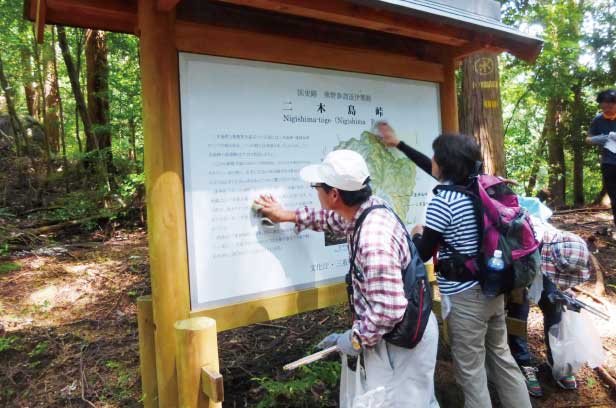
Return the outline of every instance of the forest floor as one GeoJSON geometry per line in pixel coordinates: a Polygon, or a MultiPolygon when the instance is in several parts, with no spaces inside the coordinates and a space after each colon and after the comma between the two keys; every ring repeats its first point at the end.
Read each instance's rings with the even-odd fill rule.
{"type": "MultiPolygon", "coordinates": [[[[136,307],[136,299],[150,291],[146,234],[139,228],[110,233],[68,234],[43,247],[4,255],[0,262],[0,406],[27,408],[42,407],[141,407],[136,307]]],[[[226,407],[267,406],[294,407],[336,406],[337,387],[332,384],[331,370],[336,368],[335,357],[310,369],[291,374],[281,371],[283,365],[308,353],[321,338],[329,332],[348,328],[348,312],[340,306],[220,333],[219,341],[222,372],[225,383],[226,407]]],[[[576,232],[591,242],[606,275],[605,283],[607,294],[601,299],[612,315],[616,315],[616,242],[606,236],[605,228],[611,219],[607,211],[578,211],[553,217],[553,222],[562,228],[576,232]]],[[[578,375],[578,391],[563,391],[554,383],[546,365],[540,364],[539,374],[546,396],[532,399],[534,407],[616,407],[616,397],[598,375],[586,366],[578,375]]],[[[442,407],[459,407],[463,399],[460,388],[455,384],[448,348],[442,344],[439,351],[436,375],[436,391],[442,407]]],[[[541,313],[536,307],[531,310],[528,329],[531,347],[541,364],[545,359],[541,313]]],[[[606,368],[616,374],[616,325],[595,319],[595,323],[608,350],[606,368]]],[[[584,290],[594,294],[594,282],[583,285],[584,290]]],[[[604,308],[583,294],[579,296],[585,301],[604,308]]]]}

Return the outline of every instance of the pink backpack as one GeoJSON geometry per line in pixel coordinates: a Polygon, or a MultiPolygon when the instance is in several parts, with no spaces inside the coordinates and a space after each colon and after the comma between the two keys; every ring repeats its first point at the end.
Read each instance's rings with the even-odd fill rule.
{"type": "Polygon", "coordinates": [[[434,190],[435,195],[440,190],[456,191],[467,195],[472,199],[480,230],[480,251],[477,256],[471,257],[461,254],[448,244],[444,245],[459,259],[464,259],[464,266],[483,284],[488,261],[494,254],[494,250],[501,250],[505,266],[500,284],[500,293],[504,293],[513,289],[529,286],[536,274],[540,273],[541,263],[539,244],[535,237],[533,228],[527,210],[520,206],[516,195],[509,187],[506,181],[498,177],[487,175],[481,175],[473,178],[470,184],[466,186],[452,185],[439,185],[434,190]]]}

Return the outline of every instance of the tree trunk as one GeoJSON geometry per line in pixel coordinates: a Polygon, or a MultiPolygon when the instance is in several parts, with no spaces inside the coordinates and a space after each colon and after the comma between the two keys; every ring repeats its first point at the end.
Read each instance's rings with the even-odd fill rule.
{"type": "Polygon", "coordinates": [[[66,149],[65,133],[64,120],[64,116],[62,100],[58,79],[57,60],[57,55],[55,45],[55,37],[56,27],[52,25],[52,44],[54,44],[53,51],[53,66],[55,73],[56,81],[55,85],[58,90],[58,95],[60,122],[60,128],[61,144],[63,160],[63,170],[65,185],[65,189],[68,194],[69,191],[69,184],[68,177],[66,177],[68,170],[68,163],[66,149]]]}
{"type": "Polygon", "coordinates": [[[7,78],[6,78],[1,57],[0,58],[0,85],[3,90],[10,119],[11,126],[13,129],[15,139],[16,151],[18,155],[29,150],[28,147],[27,137],[22,124],[17,114],[14,104],[7,78]]]}
{"type": "Polygon", "coordinates": [[[54,56],[55,42],[52,37],[52,42],[50,46],[46,47],[45,64],[45,78],[44,89],[46,110],[44,120],[44,125],[50,149],[54,153],[58,153],[60,149],[60,128],[59,105],[60,101],[59,96],[57,72],[54,68],[54,56]]]}
{"type": "Polygon", "coordinates": [[[130,158],[135,164],[137,163],[136,142],[136,129],[135,118],[131,115],[128,121],[129,131],[129,132],[131,147],[131,153],[130,158]]]}
{"type": "Polygon", "coordinates": [[[108,77],[109,72],[107,56],[107,52],[106,37],[104,31],[94,30],[88,30],[86,34],[86,54],[87,76],[88,110],[93,126],[93,137],[87,139],[86,147],[86,151],[101,150],[105,149],[105,159],[108,171],[111,169],[111,137],[109,117],[109,100],[108,77]]]}
{"type": "MultiPolygon", "coordinates": [[[[38,43],[34,34],[34,25],[32,29],[33,30],[32,45],[33,45],[35,68],[34,70],[41,88],[44,88],[43,72],[41,58],[41,52],[38,43]]],[[[46,130],[44,127],[44,137],[43,141],[47,164],[47,177],[51,172],[51,155],[48,135],[46,130]]],[[[43,89],[41,89],[40,96],[40,105],[43,119],[46,117],[46,103],[43,89]]],[[[42,195],[45,189],[47,182],[45,181],[43,188],[39,189],[39,195],[42,195]]],[[[36,201],[41,201],[39,197],[36,201]]]]}
{"type": "MultiPolygon", "coordinates": [[[[71,55],[66,35],[64,26],[57,26],[58,38],[60,47],[67,70],[76,105],[76,108],[84,125],[84,131],[88,139],[92,138],[92,127],[84,96],[79,83],[79,72],[76,68],[71,55]]],[[[82,143],[77,132],[77,140],[79,145],[80,153],[82,150],[82,143]]]]}
{"type": "Polygon", "coordinates": [[[584,120],[584,105],[582,99],[582,80],[573,87],[574,98],[572,108],[572,121],[571,144],[573,156],[573,192],[574,206],[583,206],[585,202],[583,177],[584,165],[584,143],[583,141],[585,136],[582,132],[582,128],[584,120]]]}
{"type": "Polygon", "coordinates": [[[36,40],[33,26],[32,30],[33,30],[32,44],[33,48],[34,68],[34,73],[39,86],[39,91],[37,97],[38,98],[39,114],[38,118],[41,123],[46,111],[44,95],[42,88],[43,88],[43,75],[41,65],[41,54],[38,42],[36,40]]]}
{"type": "MultiPolygon", "coordinates": [[[[81,98],[83,104],[83,93],[81,90],[80,85],[81,81],[80,77],[81,73],[81,56],[85,40],[84,29],[79,28],[77,32],[76,39],[76,62],[74,71],[73,75],[76,79],[77,87],[82,95],[81,98]]],[[[75,108],[75,121],[76,119],[75,133],[76,139],[78,143],[79,152],[82,153],[83,149],[82,142],[80,136],[79,120],[80,114],[80,108],[76,103],[75,108]]],[[[82,107],[83,112],[87,112],[84,105],[82,107]]],[[[71,61],[72,66],[72,58],[69,58],[71,61]]]]}
{"type": "Polygon", "coordinates": [[[527,186],[525,187],[525,191],[527,196],[531,196],[534,194],[534,190],[536,186],[538,172],[540,168],[541,163],[541,159],[545,153],[546,137],[545,132],[543,132],[538,142],[536,150],[534,155],[527,186]]]}
{"type": "Polygon", "coordinates": [[[32,59],[31,51],[25,46],[21,48],[22,80],[27,108],[29,115],[38,120],[40,120],[40,109],[39,105],[40,95],[40,88],[34,78],[31,57],[32,59]]]}
{"type": "Polygon", "coordinates": [[[550,192],[552,199],[552,206],[558,209],[565,205],[565,189],[566,173],[564,157],[564,146],[563,141],[558,132],[559,122],[559,100],[555,97],[551,97],[548,101],[546,111],[546,116],[543,131],[547,140],[548,148],[549,180],[550,192]]]}
{"type": "Polygon", "coordinates": [[[462,70],[463,74],[462,89],[462,102],[460,106],[460,128],[463,133],[474,136],[480,145],[484,162],[484,172],[488,174],[505,176],[506,171],[505,167],[504,138],[499,80],[498,60],[495,55],[487,53],[478,53],[464,59],[462,70]]]}

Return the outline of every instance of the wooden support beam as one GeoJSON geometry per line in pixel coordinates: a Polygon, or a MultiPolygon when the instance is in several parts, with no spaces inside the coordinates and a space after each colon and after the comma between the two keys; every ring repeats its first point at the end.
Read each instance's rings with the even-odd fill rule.
{"type": "Polygon", "coordinates": [[[217,371],[212,370],[207,367],[202,367],[201,376],[202,390],[204,394],[210,398],[214,402],[222,402],[224,399],[224,387],[223,376],[217,371]]]}
{"type": "Polygon", "coordinates": [[[443,62],[444,80],[440,85],[441,124],[443,133],[459,133],[458,114],[457,99],[456,78],[455,74],[456,68],[456,61],[452,58],[446,58],[443,62]]]}
{"type": "Polygon", "coordinates": [[[35,36],[37,43],[42,44],[44,40],[44,32],[47,15],[47,0],[36,0],[36,7],[35,26],[34,24],[35,32],[35,36]]]}
{"type": "Polygon", "coordinates": [[[181,0],[157,0],[157,9],[160,11],[164,12],[168,12],[174,10],[177,5],[181,0]]]}
{"type": "Polygon", "coordinates": [[[137,299],[137,310],[139,343],[140,366],[142,389],[142,399],[145,408],[158,408],[158,403],[156,369],[156,360],[154,334],[155,330],[154,326],[152,300],[152,296],[142,296],[137,299]]]}
{"type": "Polygon", "coordinates": [[[216,321],[212,319],[202,317],[183,320],[175,323],[175,336],[177,357],[178,395],[179,408],[220,408],[223,395],[222,386],[222,378],[219,373],[219,366],[216,321]],[[207,369],[204,383],[203,367],[207,369]]]}
{"type": "Polygon", "coordinates": [[[217,0],[221,2],[310,18],[378,31],[391,33],[403,36],[425,40],[454,47],[467,46],[479,46],[502,51],[506,50],[515,56],[530,63],[534,62],[541,50],[541,46],[536,40],[519,38],[518,39],[508,38],[496,32],[481,33],[476,29],[459,27],[436,19],[428,19],[405,14],[400,14],[390,10],[366,6],[346,1],[319,0],[217,0]]]}
{"type": "Polygon", "coordinates": [[[289,14],[373,30],[392,33],[405,36],[453,46],[459,46],[468,42],[470,35],[468,31],[438,22],[425,20],[412,16],[399,14],[389,10],[372,8],[344,1],[320,0],[218,0],[225,3],[257,8],[280,13],[289,14]]]}
{"type": "Polygon", "coordinates": [[[93,28],[110,31],[135,34],[137,15],[136,1],[116,0],[35,0],[46,3],[46,16],[45,20],[47,24],[61,24],[61,25],[87,28],[93,28]]]}
{"type": "MultiPolygon", "coordinates": [[[[223,331],[256,323],[275,319],[344,303],[348,301],[348,297],[345,283],[337,283],[270,297],[203,310],[191,312],[191,317],[209,317],[217,321],[217,330],[223,331]]],[[[436,284],[436,278],[433,272],[433,264],[426,264],[430,279],[434,279],[433,284],[436,284]]]]}
{"type": "Polygon", "coordinates": [[[199,311],[191,312],[191,317],[209,317],[216,320],[218,330],[223,331],[256,323],[275,319],[344,303],[348,300],[345,283],[339,283],[270,297],[199,311]]]}
{"type": "Polygon", "coordinates": [[[423,61],[403,55],[352,47],[348,47],[321,42],[247,31],[217,26],[178,22],[176,29],[176,44],[179,51],[189,52],[270,62],[284,63],[357,72],[435,82],[440,82],[444,79],[442,66],[437,63],[423,61]]]}
{"type": "Polygon", "coordinates": [[[471,44],[466,46],[454,49],[452,53],[453,58],[457,61],[461,60],[473,54],[481,52],[488,52],[496,54],[499,54],[506,50],[486,45],[471,44]]]}
{"type": "Polygon", "coordinates": [[[181,138],[180,129],[178,54],[174,42],[174,30],[175,18],[173,13],[162,13],[156,10],[156,2],[152,0],[138,0],[138,20],[140,35],[140,49],[142,82],[146,193],[149,255],[155,329],[156,364],[159,407],[178,407],[178,389],[175,356],[174,325],[176,321],[188,318],[190,309],[183,179],[181,138]]]}

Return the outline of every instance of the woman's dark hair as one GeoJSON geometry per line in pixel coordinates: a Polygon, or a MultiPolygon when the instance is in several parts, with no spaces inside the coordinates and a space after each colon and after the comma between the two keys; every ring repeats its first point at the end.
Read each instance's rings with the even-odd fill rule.
{"type": "Polygon", "coordinates": [[[455,184],[462,185],[467,184],[470,176],[478,173],[480,169],[482,159],[480,147],[473,138],[462,134],[440,134],[433,142],[432,146],[434,153],[434,158],[440,169],[442,179],[446,181],[450,181],[455,184]]]}
{"type": "Polygon", "coordinates": [[[602,91],[598,94],[596,99],[597,103],[616,103],[616,90],[612,89],[607,89],[602,91]]]}
{"type": "MultiPolygon", "coordinates": [[[[362,189],[355,191],[350,191],[342,190],[338,189],[342,200],[345,205],[349,206],[353,206],[362,204],[368,200],[372,195],[372,190],[370,184],[369,185],[370,179],[369,177],[364,183],[364,187],[362,189]]],[[[322,184],[319,186],[327,192],[331,191],[334,188],[326,184],[322,184]]]]}

